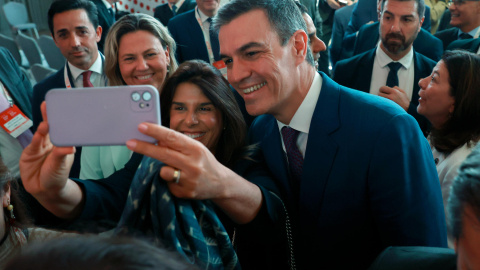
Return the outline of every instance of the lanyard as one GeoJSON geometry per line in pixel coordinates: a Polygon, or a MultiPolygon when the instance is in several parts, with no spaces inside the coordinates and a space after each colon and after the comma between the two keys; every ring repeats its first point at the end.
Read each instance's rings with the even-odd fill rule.
{"type": "Polygon", "coordinates": [[[200,16],[199,12],[198,7],[195,7],[195,16],[202,30],[206,47],[207,48],[208,56],[211,64],[215,63],[213,51],[211,46],[210,37],[210,33],[209,29],[205,30],[203,26],[203,23],[200,16]]]}
{"type": "MultiPolygon", "coordinates": [[[[72,84],[71,84],[70,80],[74,81],[69,68],[68,61],[66,61],[64,69],[64,79],[66,88],[68,89],[72,88],[72,84]]],[[[105,77],[104,72],[104,58],[103,54],[100,53],[100,55],[102,62],[102,72],[101,76],[104,77],[105,77]]],[[[104,78],[105,86],[107,86],[107,82],[106,78],[104,78]]]]}

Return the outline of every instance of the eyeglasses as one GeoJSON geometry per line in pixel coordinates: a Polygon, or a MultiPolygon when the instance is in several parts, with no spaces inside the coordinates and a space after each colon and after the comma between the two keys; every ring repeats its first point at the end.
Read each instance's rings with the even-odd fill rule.
{"type": "Polygon", "coordinates": [[[449,0],[447,3],[449,7],[454,4],[458,7],[459,6],[461,6],[467,2],[471,1],[476,2],[480,0],[449,0]]]}

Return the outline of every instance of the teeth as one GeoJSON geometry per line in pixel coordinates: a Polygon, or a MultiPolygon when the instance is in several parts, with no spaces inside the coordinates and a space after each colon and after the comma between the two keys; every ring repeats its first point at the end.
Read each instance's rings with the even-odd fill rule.
{"type": "Polygon", "coordinates": [[[206,133],[194,134],[185,134],[184,132],[185,135],[193,139],[195,139],[204,135],[206,133]]]}
{"type": "Polygon", "coordinates": [[[141,80],[145,80],[150,78],[153,76],[151,75],[147,75],[143,76],[137,76],[137,78],[141,80]]]}
{"type": "Polygon", "coordinates": [[[247,94],[255,91],[262,87],[267,83],[265,82],[262,83],[245,89],[243,89],[243,91],[246,95],[247,94]]]}

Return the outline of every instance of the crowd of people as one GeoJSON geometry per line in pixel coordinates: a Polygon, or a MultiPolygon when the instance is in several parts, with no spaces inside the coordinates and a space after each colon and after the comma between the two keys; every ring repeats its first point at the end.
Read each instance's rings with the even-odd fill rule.
{"type": "Polygon", "coordinates": [[[3,209],[0,213],[0,269],[42,269],[304,269],[475,269],[480,266],[479,224],[480,220],[480,120],[480,58],[479,53],[480,1],[449,1],[450,28],[444,31],[439,20],[447,5],[444,1],[404,0],[315,1],[277,0],[231,0],[220,6],[220,0],[171,0],[155,9],[155,15],[112,12],[115,0],[55,0],[46,15],[51,36],[66,59],[65,66],[33,87],[6,50],[0,49],[0,109],[6,122],[0,132],[0,181],[3,209]],[[156,143],[132,139],[119,146],[56,146],[50,142],[46,95],[53,87],[78,92],[82,87],[150,85],[160,91],[161,125],[145,122],[138,125],[139,132],[154,139],[156,143]],[[338,54],[328,42],[337,13],[352,19],[340,39],[343,47],[338,54]],[[26,121],[10,121],[8,117],[19,114],[26,121]]]}

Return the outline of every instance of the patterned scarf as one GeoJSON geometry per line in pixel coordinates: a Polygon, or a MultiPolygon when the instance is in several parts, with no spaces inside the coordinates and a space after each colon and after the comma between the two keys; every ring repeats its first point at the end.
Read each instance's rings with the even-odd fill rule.
{"type": "Polygon", "coordinates": [[[189,200],[176,198],[170,192],[165,181],[159,177],[159,170],[164,164],[154,159],[145,156],[142,161],[136,173],[131,185],[126,204],[119,223],[116,229],[116,233],[126,233],[136,235],[142,235],[153,236],[155,243],[174,249],[179,253],[189,262],[198,266],[203,269],[240,269],[240,265],[227,232],[217,216],[211,201],[189,200]]]}

